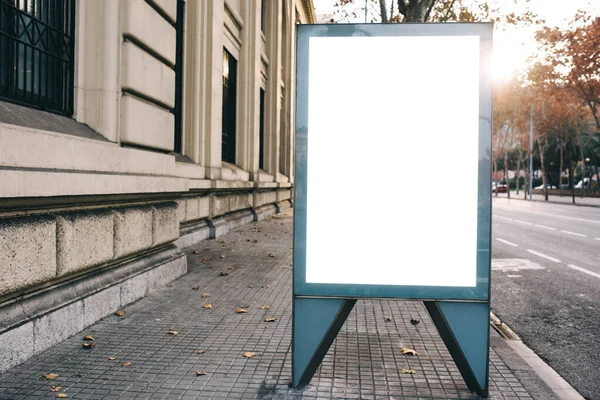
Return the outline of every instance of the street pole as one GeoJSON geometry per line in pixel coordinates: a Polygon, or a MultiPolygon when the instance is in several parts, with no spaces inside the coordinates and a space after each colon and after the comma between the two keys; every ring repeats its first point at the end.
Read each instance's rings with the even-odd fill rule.
{"type": "Polygon", "coordinates": [[[534,107],[535,106],[531,105],[530,118],[530,132],[529,155],[529,200],[532,200],[533,178],[533,154],[532,156],[533,150],[533,113],[534,107]]]}

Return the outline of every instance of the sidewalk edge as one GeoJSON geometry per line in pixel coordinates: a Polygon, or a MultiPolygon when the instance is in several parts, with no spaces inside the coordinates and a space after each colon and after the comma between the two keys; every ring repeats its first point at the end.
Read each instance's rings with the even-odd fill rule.
{"type": "Polygon", "coordinates": [[[505,324],[500,321],[493,313],[490,313],[490,325],[498,332],[505,342],[533,371],[552,391],[557,397],[563,400],[585,400],[585,398],[532,350],[505,324]]]}

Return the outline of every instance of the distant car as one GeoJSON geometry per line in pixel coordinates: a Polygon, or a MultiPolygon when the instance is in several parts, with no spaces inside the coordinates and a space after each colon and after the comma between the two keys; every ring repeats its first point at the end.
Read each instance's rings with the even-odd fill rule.
{"type": "MultiPolygon", "coordinates": [[[[557,187],[549,184],[547,184],[547,189],[557,189],[557,187]]],[[[544,188],[543,184],[541,185],[540,185],[534,188],[535,189],[542,189],[544,188]]]]}
{"type": "Polygon", "coordinates": [[[507,193],[508,189],[507,185],[503,184],[499,184],[497,185],[493,185],[492,188],[492,193],[507,193]]]}

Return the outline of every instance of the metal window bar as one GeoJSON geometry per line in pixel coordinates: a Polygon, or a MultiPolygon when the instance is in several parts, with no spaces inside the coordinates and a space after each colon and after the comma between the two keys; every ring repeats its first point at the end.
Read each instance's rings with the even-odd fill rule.
{"type": "Polygon", "coordinates": [[[236,113],[237,91],[237,61],[225,48],[223,51],[223,80],[222,115],[222,161],[235,164],[236,152],[236,113]]]}
{"type": "Polygon", "coordinates": [[[264,170],[264,133],[265,99],[265,90],[260,87],[259,102],[259,145],[259,169],[264,170]]]}
{"type": "Polygon", "coordinates": [[[183,63],[184,41],[184,24],[185,0],[177,0],[177,11],[175,27],[176,29],[176,57],[174,69],[175,73],[175,105],[172,111],[174,118],[174,151],[178,153],[182,153],[182,126],[183,76],[183,63]]]}
{"type": "Polygon", "coordinates": [[[62,114],[71,115],[73,111],[75,0],[0,0],[0,99],[27,105],[62,114]]]}

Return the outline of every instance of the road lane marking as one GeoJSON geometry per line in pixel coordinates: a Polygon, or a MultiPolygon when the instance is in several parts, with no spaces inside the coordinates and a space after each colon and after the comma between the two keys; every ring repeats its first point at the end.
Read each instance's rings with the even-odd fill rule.
{"type": "Polygon", "coordinates": [[[549,230],[554,231],[558,230],[557,229],[552,227],[550,227],[543,225],[536,224],[535,226],[538,227],[549,230]]]}
{"type": "Polygon", "coordinates": [[[556,263],[560,263],[562,261],[560,260],[555,258],[544,254],[536,251],[535,250],[527,249],[528,252],[532,254],[536,255],[540,257],[556,263]]]}
{"type": "Polygon", "coordinates": [[[515,222],[527,225],[533,225],[533,223],[525,221],[515,219],[514,222],[515,222]]]}
{"type": "Polygon", "coordinates": [[[506,217],[497,215],[494,215],[495,218],[501,219],[509,221],[511,221],[514,219],[506,217]]]}
{"type": "Polygon", "coordinates": [[[495,239],[502,243],[509,245],[509,246],[518,247],[518,245],[516,244],[501,238],[497,238],[495,239]]]}
{"type": "Polygon", "coordinates": [[[560,232],[576,236],[583,237],[587,237],[587,235],[582,234],[569,231],[563,230],[560,231],[560,232]]]}
{"type": "Polygon", "coordinates": [[[596,238],[594,239],[600,241],[600,238],[596,238]]]}
{"type": "Polygon", "coordinates": [[[535,262],[528,259],[491,259],[491,267],[493,271],[497,271],[516,272],[523,270],[544,270],[545,268],[539,264],[535,262]]]}
{"type": "Polygon", "coordinates": [[[595,277],[600,278],[600,274],[593,272],[583,268],[579,267],[575,265],[569,264],[568,266],[571,268],[587,274],[595,277]]]}

